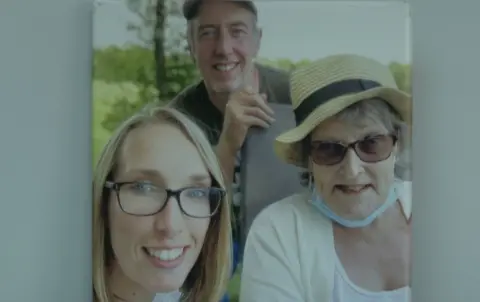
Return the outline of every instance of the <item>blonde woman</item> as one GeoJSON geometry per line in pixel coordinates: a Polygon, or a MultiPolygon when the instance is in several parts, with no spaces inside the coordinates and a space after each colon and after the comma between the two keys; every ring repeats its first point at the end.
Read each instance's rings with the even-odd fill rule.
{"type": "Polygon", "coordinates": [[[111,137],[104,149],[95,171],[93,187],[93,278],[94,298],[96,302],[152,302],[156,293],[165,293],[179,290],[182,294],[182,301],[196,302],[219,301],[225,292],[230,273],[231,241],[229,207],[221,170],[215,154],[203,132],[189,119],[174,109],[160,108],[148,108],[124,122],[111,137]]]}
{"type": "Polygon", "coordinates": [[[244,255],[240,302],[387,302],[405,302],[410,300],[410,269],[411,183],[400,178],[408,174],[409,164],[407,156],[411,125],[411,96],[398,89],[393,76],[387,67],[374,60],[356,55],[334,55],[314,62],[294,72],[291,79],[291,95],[297,126],[279,136],[274,143],[275,152],[284,162],[308,169],[309,188],[306,193],[291,196],[270,206],[257,216],[249,232],[244,255]]]}

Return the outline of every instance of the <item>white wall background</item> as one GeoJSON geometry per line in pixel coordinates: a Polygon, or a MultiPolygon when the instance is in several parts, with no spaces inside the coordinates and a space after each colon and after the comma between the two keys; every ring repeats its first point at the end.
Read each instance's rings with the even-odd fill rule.
{"type": "Polygon", "coordinates": [[[0,231],[0,302],[86,302],[92,300],[91,281],[91,154],[90,105],[91,85],[92,5],[90,0],[0,0],[0,231]]]}
{"type": "MultiPolygon", "coordinates": [[[[90,0],[1,0],[0,8],[0,188],[0,301],[45,302],[52,301],[91,302],[91,200],[90,95],[92,28],[91,19],[93,6],[90,0]]],[[[478,192],[480,164],[478,160],[480,119],[480,101],[478,95],[478,79],[480,44],[478,37],[480,3],[472,0],[416,0],[412,2],[414,124],[414,235],[413,302],[428,302],[478,301],[480,297],[480,240],[478,235],[480,206],[478,192]]]]}

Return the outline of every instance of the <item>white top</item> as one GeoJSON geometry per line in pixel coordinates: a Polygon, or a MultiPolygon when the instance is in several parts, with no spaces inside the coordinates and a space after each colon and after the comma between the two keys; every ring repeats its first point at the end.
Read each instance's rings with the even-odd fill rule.
{"type": "MultiPolygon", "coordinates": [[[[310,196],[302,194],[296,194],[270,205],[257,216],[250,228],[245,248],[241,282],[240,302],[342,302],[361,301],[356,298],[334,300],[334,295],[340,291],[335,292],[335,284],[340,289],[348,288],[340,284],[335,274],[337,257],[335,252],[332,223],[308,202],[310,196]]],[[[411,217],[411,196],[410,191],[411,183],[405,183],[405,186],[399,188],[400,202],[406,217],[411,217]]]]}
{"type": "Polygon", "coordinates": [[[390,291],[374,292],[366,290],[354,284],[349,278],[341,262],[336,256],[335,269],[334,286],[333,291],[332,302],[410,302],[410,287],[405,287],[390,291]]]}
{"type": "Polygon", "coordinates": [[[174,291],[176,292],[166,293],[160,293],[156,295],[153,301],[154,302],[176,302],[180,301],[181,293],[178,291],[174,291]]]}

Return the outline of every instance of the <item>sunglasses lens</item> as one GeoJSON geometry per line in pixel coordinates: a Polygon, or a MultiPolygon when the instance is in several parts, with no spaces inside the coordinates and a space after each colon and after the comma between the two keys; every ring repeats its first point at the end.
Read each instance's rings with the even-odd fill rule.
{"type": "Polygon", "coordinates": [[[374,162],[384,160],[391,154],[394,144],[394,138],[389,135],[382,135],[365,139],[359,142],[356,146],[357,154],[363,161],[368,162],[374,162]]]}
{"type": "Polygon", "coordinates": [[[332,165],[337,163],[341,161],[344,156],[346,151],[346,147],[338,143],[328,142],[314,142],[312,145],[312,152],[311,154],[315,163],[322,165],[332,165]]]}
{"type": "MultiPolygon", "coordinates": [[[[376,162],[384,160],[390,156],[396,139],[390,135],[380,135],[378,136],[370,137],[357,142],[354,147],[358,157],[365,162],[376,162]]],[[[331,142],[325,142],[317,141],[312,143],[312,151],[311,155],[315,163],[322,165],[333,165],[342,161],[346,153],[347,146],[345,146],[339,143],[331,142]]]]}

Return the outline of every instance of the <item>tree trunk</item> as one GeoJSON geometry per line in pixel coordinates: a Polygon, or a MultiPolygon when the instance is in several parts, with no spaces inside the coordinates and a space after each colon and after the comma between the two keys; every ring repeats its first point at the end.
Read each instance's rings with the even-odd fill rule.
{"type": "Polygon", "coordinates": [[[166,63],[165,56],[165,31],[167,15],[166,8],[166,0],[157,0],[156,11],[156,20],[154,32],[154,52],[156,68],[156,84],[158,91],[158,96],[161,102],[164,96],[168,94],[167,87],[168,87],[167,82],[166,63]]]}

